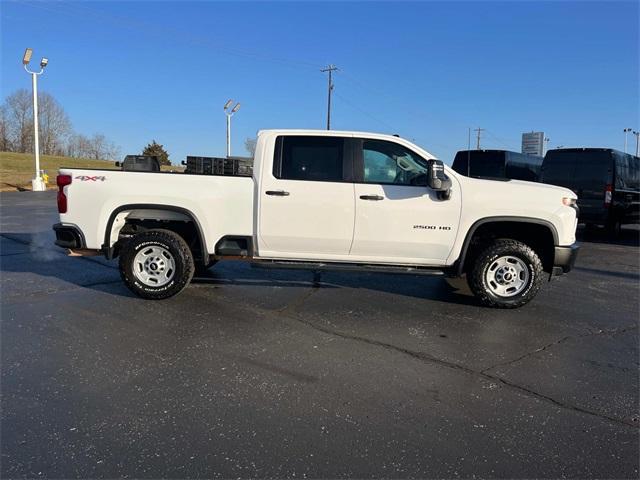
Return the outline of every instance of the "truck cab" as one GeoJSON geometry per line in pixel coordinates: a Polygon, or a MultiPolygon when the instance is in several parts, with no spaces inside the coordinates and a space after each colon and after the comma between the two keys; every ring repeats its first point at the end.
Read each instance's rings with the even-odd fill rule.
{"type": "Polygon", "coordinates": [[[365,135],[288,135],[268,135],[261,164],[260,188],[256,190],[257,244],[260,257],[419,265],[441,265],[445,263],[453,245],[459,224],[461,202],[460,185],[454,178],[448,187],[450,196],[444,200],[437,191],[427,186],[429,162],[435,158],[425,151],[418,153],[404,145],[400,139],[387,140],[365,135]]]}

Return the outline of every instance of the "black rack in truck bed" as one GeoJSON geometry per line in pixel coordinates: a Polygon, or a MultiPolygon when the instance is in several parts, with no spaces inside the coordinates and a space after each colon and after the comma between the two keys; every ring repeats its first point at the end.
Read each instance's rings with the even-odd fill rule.
{"type": "Polygon", "coordinates": [[[253,158],[245,157],[231,157],[225,158],[215,157],[187,156],[187,161],[182,163],[186,165],[185,173],[191,174],[210,175],[239,176],[251,176],[253,169],[253,158]]]}

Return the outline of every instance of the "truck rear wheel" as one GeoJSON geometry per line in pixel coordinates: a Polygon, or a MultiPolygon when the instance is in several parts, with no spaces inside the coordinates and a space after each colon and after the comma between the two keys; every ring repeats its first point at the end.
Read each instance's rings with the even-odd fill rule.
{"type": "Polygon", "coordinates": [[[194,275],[194,263],[193,256],[186,242],[177,234],[171,231],[158,229],[143,232],[136,235],[127,242],[120,255],[119,267],[121,276],[124,282],[131,291],[141,297],[148,299],[165,299],[177,294],[188,285],[194,275]]]}
{"type": "Polygon", "coordinates": [[[484,305],[497,308],[516,308],[526,304],[536,295],[541,285],[543,268],[540,258],[530,247],[518,241],[507,239],[499,239],[487,246],[476,258],[468,279],[470,288],[474,294],[484,305]]]}

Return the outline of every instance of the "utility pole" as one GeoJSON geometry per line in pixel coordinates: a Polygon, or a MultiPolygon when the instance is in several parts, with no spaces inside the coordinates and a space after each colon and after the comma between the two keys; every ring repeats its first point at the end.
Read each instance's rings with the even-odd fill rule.
{"type": "Polygon", "coordinates": [[[632,131],[633,135],[635,135],[636,139],[636,151],[635,156],[640,156],[640,149],[639,151],[640,143],[640,132],[636,131],[632,131]]]}
{"type": "Polygon", "coordinates": [[[473,130],[477,132],[477,145],[476,149],[479,150],[480,150],[480,146],[481,132],[485,130],[485,129],[478,127],[478,128],[473,130]]]}
{"type": "Polygon", "coordinates": [[[470,176],[470,153],[471,147],[470,149],[471,141],[471,127],[468,127],[468,136],[467,163],[467,176],[470,176]]]}
{"type": "Polygon", "coordinates": [[[332,92],[334,85],[332,79],[332,72],[339,70],[334,64],[330,64],[325,68],[320,71],[329,73],[328,78],[328,94],[327,117],[327,130],[330,130],[331,112],[331,106],[332,92]]]}
{"type": "Polygon", "coordinates": [[[624,128],[623,131],[625,136],[624,139],[624,153],[627,153],[627,136],[628,132],[632,131],[632,128],[624,128]]]}

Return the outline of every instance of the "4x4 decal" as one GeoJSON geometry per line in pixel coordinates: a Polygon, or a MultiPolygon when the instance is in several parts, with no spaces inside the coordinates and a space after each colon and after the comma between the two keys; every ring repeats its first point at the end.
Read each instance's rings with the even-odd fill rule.
{"type": "Polygon", "coordinates": [[[80,175],[82,176],[77,176],[74,178],[84,182],[85,181],[105,181],[107,177],[103,176],[92,176],[80,175]]]}

